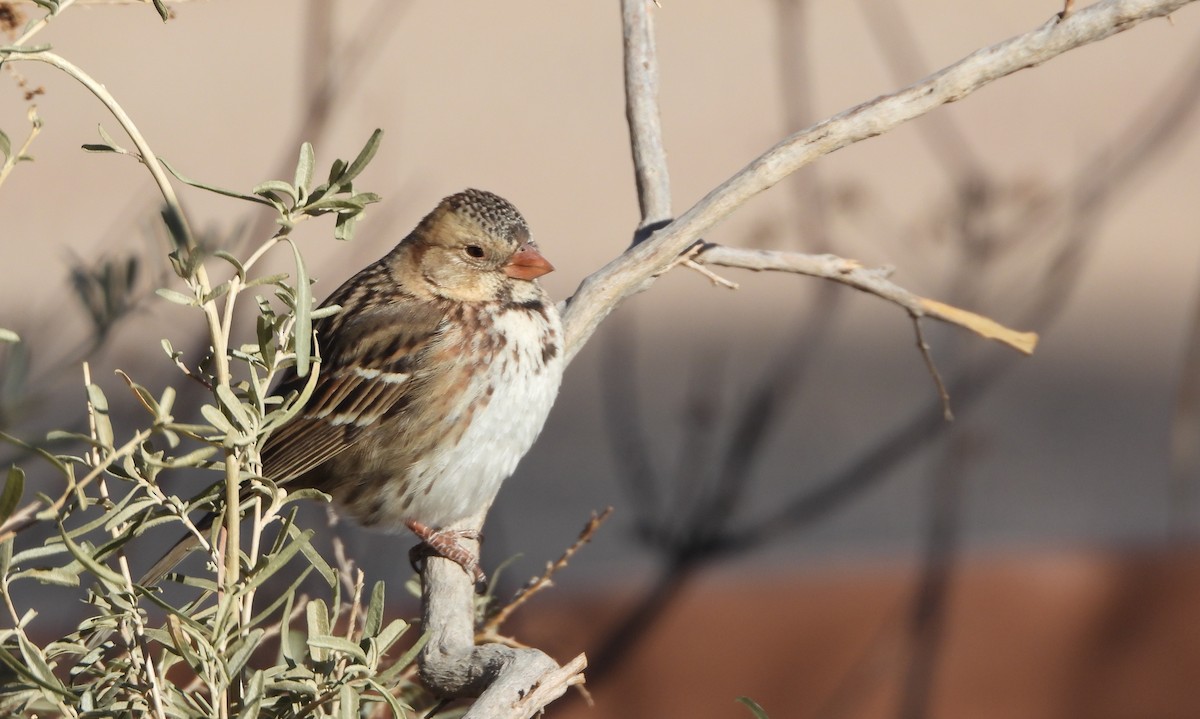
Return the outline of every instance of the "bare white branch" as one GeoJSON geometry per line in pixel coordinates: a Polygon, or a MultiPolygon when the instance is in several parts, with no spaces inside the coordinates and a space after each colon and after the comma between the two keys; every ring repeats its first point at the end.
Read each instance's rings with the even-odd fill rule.
{"type": "Polygon", "coordinates": [[[1144,21],[1168,15],[1195,0],[1102,0],[1063,19],[1056,15],[1032,31],[978,51],[900,91],[860,104],[816,125],[789,136],[712,191],[680,217],[585,279],[563,308],[567,360],[572,359],[602,321],[624,299],[648,288],[676,257],[746,201],[817,158],[864,139],[874,137],[946,103],[957,101],[997,79],[1042,63],[1079,46],[1095,42],[1131,28],[1144,21]]]}
{"type": "Polygon", "coordinates": [[[658,104],[658,70],[652,13],[649,0],[622,0],[626,105],[627,122],[629,126],[636,182],[643,227],[671,219],[671,203],[669,175],[658,104]]]}
{"type": "MultiPolygon", "coordinates": [[[[509,647],[499,643],[475,644],[474,580],[455,562],[438,557],[429,557],[422,572],[422,627],[429,638],[420,656],[420,674],[427,687],[443,697],[478,697],[464,717],[476,719],[525,719],[536,715],[573,685],[582,683],[586,660],[582,654],[562,667],[538,649],[509,647]]],[[[485,511],[455,528],[477,530],[482,527],[485,511]]]]}

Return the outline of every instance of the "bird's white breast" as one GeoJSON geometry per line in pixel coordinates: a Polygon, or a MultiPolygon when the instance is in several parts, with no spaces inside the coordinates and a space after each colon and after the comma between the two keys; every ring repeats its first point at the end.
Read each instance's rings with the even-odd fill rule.
{"type": "Polygon", "coordinates": [[[451,416],[472,416],[459,441],[419,459],[410,472],[412,502],[405,513],[435,527],[442,527],[469,516],[491,504],[503,480],[512,474],[518,463],[539,435],[556,397],[563,373],[562,328],[553,306],[549,305],[548,318],[535,311],[520,309],[504,312],[496,318],[493,330],[507,339],[486,368],[471,373],[470,386],[451,416]],[[492,395],[483,407],[471,413],[468,407],[472,399],[486,394],[490,386],[492,395]],[[547,341],[553,343],[553,353],[546,353],[547,341]]]}

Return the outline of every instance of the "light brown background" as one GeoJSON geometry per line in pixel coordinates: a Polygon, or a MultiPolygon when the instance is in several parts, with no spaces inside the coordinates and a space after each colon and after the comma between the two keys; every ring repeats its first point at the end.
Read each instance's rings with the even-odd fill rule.
{"type": "MultiPolygon", "coordinates": [[[[358,186],[384,195],[350,246],[333,243],[327,223],[313,222],[300,230],[321,295],[391,246],[440,197],[470,185],[497,191],[521,206],[545,252],[559,268],[545,283],[556,298],[565,298],[585,275],[625,248],[637,218],[623,109],[619,15],[615,2],[415,3],[366,64],[359,88],[337,108],[329,133],[315,139],[319,166],[355,153],[375,126],[386,129],[382,150],[358,186]]],[[[1167,535],[1169,423],[1197,287],[1200,133],[1187,131],[1117,204],[1104,223],[1079,289],[1038,349],[974,415],[985,446],[969,478],[963,522],[973,551],[1161,543],[1167,535]]],[[[156,150],[187,175],[245,191],[278,170],[296,126],[304,86],[303,5],[293,2],[196,2],[177,5],[178,18],[164,25],[148,7],[73,8],[38,38],[83,67],[116,94],[156,150]]],[[[139,225],[154,206],[155,192],[143,169],[127,158],[83,155],[100,121],[115,135],[117,127],[85,91],[49,68],[22,64],[16,69],[47,92],[36,100],[47,127],[24,163],[0,191],[0,322],[29,338],[40,358],[73,344],[62,336],[78,322],[65,282],[67,257],[93,258],[145,245],[139,225]]],[[[1200,14],[1188,7],[1170,23],[1160,20],[1010,77],[946,109],[994,171],[1008,180],[1055,184],[1163,91],[1165,80],[1197,50],[1200,14]]],[[[773,2],[673,0],[657,11],[663,118],[678,212],[791,130],[782,123],[773,2]]],[[[652,566],[632,539],[600,418],[598,362],[604,329],[573,365],[544,437],[503,492],[489,524],[490,562],[523,551],[517,576],[533,571],[569,542],[592,509],[615,503],[618,516],[559,582],[562,593],[628,580],[652,566]]],[[[758,491],[745,517],[839,468],[933,391],[902,312],[873,298],[854,295],[778,438],[768,446],[758,491]]],[[[639,362],[648,421],[661,432],[662,462],[673,455],[686,383],[696,365],[721,354],[726,369],[713,391],[736,396],[762,368],[781,334],[798,322],[815,280],[729,274],[744,285],[736,294],[713,288],[695,274],[677,271],[618,312],[640,327],[639,362]]],[[[918,230],[951,190],[911,125],[820,160],[822,177],[860,192],[870,212],[838,226],[839,252],[869,264],[894,264],[898,283],[935,298],[951,284],[952,254],[918,230]]],[[[751,571],[799,572],[864,560],[908,562],[923,521],[926,459],[920,457],[862,500],[780,545],[720,569],[729,578],[751,571]]],[[[858,2],[810,2],[815,113],[822,117],[898,87],[863,23],[858,2]]],[[[929,70],[1043,22],[1059,8],[1047,0],[974,3],[929,0],[904,3],[929,70]]],[[[100,358],[100,377],[115,365],[172,381],[148,325],[185,340],[201,326],[159,301],[100,358]]],[[[711,235],[714,242],[805,249],[807,240],[792,230],[788,191],[781,187],[751,202],[711,235]]],[[[186,189],[195,226],[225,231],[253,211],[231,201],[186,189]]],[[[1003,321],[1011,319],[1010,303],[1029,290],[1019,272],[1009,272],[977,310],[1003,321]]],[[[12,87],[0,96],[0,128],[22,138],[25,105],[12,87]]],[[[336,35],[351,44],[370,4],[339,3],[336,35]]],[[[403,541],[364,534],[352,543],[362,555],[403,557],[403,541]]],[[[67,377],[36,414],[43,426],[56,420],[55,400],[79,397],[67,377]]],[[[934,331],[934,354],[950,335],[934,331]]]]}

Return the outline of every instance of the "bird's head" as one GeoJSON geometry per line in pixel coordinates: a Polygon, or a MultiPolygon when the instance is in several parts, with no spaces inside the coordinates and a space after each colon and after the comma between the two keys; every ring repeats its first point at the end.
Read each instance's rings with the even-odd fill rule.
{"type": "Polygon", "coordinates": [[[444,199],[418,226],[405,242],[415,269],[434,294],[459,301],[490,301],[526,295],[532,281],[554,269],[533,244],[526,221],[511,203],[491,192],[469,189],[444,199]]]}

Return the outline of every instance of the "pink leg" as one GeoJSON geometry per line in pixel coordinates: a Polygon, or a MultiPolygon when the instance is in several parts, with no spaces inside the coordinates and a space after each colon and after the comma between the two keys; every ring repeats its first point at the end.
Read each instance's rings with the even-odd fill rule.
{"type": "MultiPolygon", "coordinates": [[[[417,521],[410,521],[405,524],[420,540],[429,553],[452,561],[460,565],[467,574],[472,576],[477,585],[486,583],[486,576],[480,566],[476,554],[459,543],[459,538],[479,539],[479,532],[472,530],[452,530],[434,529],[417,521]]],[[[417,559],[422,555],[420,545],[410,553],[410,559],[417,559]]]]}

